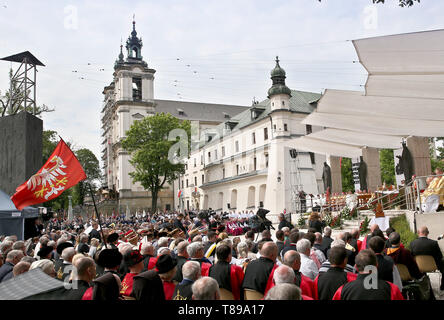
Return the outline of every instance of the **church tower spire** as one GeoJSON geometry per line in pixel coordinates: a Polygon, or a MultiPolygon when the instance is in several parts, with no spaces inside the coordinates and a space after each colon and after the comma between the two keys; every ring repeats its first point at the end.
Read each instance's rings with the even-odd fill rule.
{"type": "Polygon", "coordinates": [[[290,107],[291,90],[285,85],[286,74],[285,70],[279,65],[279,59],[276,55],[276,64],[275,68],[271,72],[272,85],[268,92],[268,97],[270,100],[272,110],[281,109],[289,109],[290,107]]]}
{"type": "Polygon", "coordinates": [[[126,43],[127,55],[127,60],[128,62],[133,61],[142,61],[141,49],[143,45],[142,43],[142,39],[137,37],[137,32],[135,28],[135,24],[136,24],[134,17],[133,20],[133,29],[131,33],[131,36],[127,39],[126,43]]]}

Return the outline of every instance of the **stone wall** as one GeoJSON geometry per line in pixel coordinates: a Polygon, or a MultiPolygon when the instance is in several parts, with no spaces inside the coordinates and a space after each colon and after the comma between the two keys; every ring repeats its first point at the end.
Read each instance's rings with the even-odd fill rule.
{"type": "Polygon", "coordinates": [[[0,189],[10,195],[14,194],[17,187],[23,183],[39,170],[42,165],[42,143],[43,121],[29,113],[23,112],[16,115],[0,117],[0,189]]]}

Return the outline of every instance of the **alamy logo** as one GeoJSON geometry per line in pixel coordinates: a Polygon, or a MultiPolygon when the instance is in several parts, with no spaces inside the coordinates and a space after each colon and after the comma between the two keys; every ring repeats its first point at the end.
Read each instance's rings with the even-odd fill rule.
{"type": "Polygon", "coordinates": [[[378,271],[376,266],[371,265],[364,267],[364,272],[369,274],[365,277],[364,282],[364,288],[368,290],[377,289],[378,289],[378,271]]]}

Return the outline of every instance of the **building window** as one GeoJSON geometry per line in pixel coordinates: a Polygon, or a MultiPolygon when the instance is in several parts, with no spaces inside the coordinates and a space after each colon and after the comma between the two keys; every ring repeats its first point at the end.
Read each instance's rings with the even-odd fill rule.
{"type": "Polygon", "coordinates": [[[265,167],[268,168],[269,158],[269,156],[267,152],[265,155],[265,167]]]}
{"type": "Polygon", "coordinates": [[[188,179],[186,179],[186,187],[188,187],[189,186],[188,179]]]}
{"type": "Polygon", "coordinates": [[[235,143],[235,151],[238,152],[239,152],[239,143],[237,140],[235,143]]]}
{"type": "Polygon", "coordinates": [[[132,79],[133,96],[133,100],[141,100],[142,98],[142,79],[137,77],[136,77],[132,79]]]}
{"type": "Polygon", "coordinates": [[[184,187],[184,181],[182,179],[182,190],[184,187]]]}
{"type": "Polygon", "coordinates": [[[254,171],[258,170],[257,169],[257,159],[258,158],[254,157],[254,171]]]}
{"type": "Polygon", "coordinates": [[[312,133],[312,126],[310,125],[306,125],[306,133],[307,135],[312,133]]]}
{"type": "Polygon", "coordinates": [[[204,155],[203,154],[201,155],[200,164],[202,165],[204,161],[204,155]]]}
{"type": "Polygon", "coordinates": [[[283,100],[282,102],[282,106],[285,106],[285,102],[283,100]]]}
{"type": "Polygon", "coordinates": [[[264,128],[264,140],[268,140],[268,128],[264,128]]]}
{"type": "Polygon", "coordinates": [[[205,180],[204,179],[204,175],[202,175],[202,183],[203,185],[205,180]]]}
{"type": "Polygon", "coordinates": [[[239,165],[236,165],[236,174],[239,175],[239,165]]]}
{"type": "Polygon", "coordinates": [[[255,144],[256,142],[255,136],[255,132],[253,132],[252,135],[252,144],[255,144]]]}
{"type": "Polygon", "coordinates": [[[194,177],[194,183],[195,181],[194,185],[197,186],[197,177],[194,177]]]}
{"type": "Polygon", "coordinates": [[[198,166],[197,165],[197,161],[195,157],[194,159],[194,167],[198,166]]]}
{"type": "Polygon", "coordinates": [[[210,163],[211,160],[211,152],[208,152],[208,159],[210,163]]]}
{"type": "Polygon", "coordinates": [[[276,125],[273,125],[274,131],[276,131],[276,125]]]}
{"type": "Polygon", "coordinates": [[[284,124],[284,131],[287,131],[287,124],[284,124]]]}
{"type": "Polygon", "coordinates": [[[222,168],[222,177],[224,180],[225,176],[225,168],[222,168]]]}
{"type": "Polygon", "coordinates": [[[226,156],[225,155],[225,148],[226,147],[222,146],[222,157],[226,156]]]}
{"type": "Polygon", "coordinates": [[[189,165],[185,164],[185,170],[188,170],[188,166],[189,165]]]}
{"type": "Polygon", "coordinates": [[[215,159],[216,161],[218,157],[217,153],[217,149],[214,151],[215,155],[215,159]]]}

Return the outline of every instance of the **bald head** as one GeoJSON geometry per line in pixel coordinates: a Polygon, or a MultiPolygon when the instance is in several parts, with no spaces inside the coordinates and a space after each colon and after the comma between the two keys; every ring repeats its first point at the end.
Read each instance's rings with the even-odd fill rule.
{"type": "Polygon", "coordinates": [[[275,261],[277,257],[278,253],[278,249],[277,245],[273,242],[267,242],[265,243],[264,243],[260,251],[261,256],[269,259],[275,261]]]}
{"type": "Polygon", "coordinates": [[[317,232],[315,234],[315,243],[318,244],[322,244],[322,242],[323,238],[321,233],[317,232]]]}
{"type": "Polygon", "coordinates": [[[422,237],[427,237],[429,233],[429,231],[427,227],[425,226],[423,226],[419,228],[418,231],[418,235],[422,237]]]}
{"type": "Polygon", "coordinates": [[[301,260],[300,255],[297,251],[293,250],[289,250],[285,253],[283,261],[284,265],[285,265],[293,269],[294,270],[299,271],[301,263],[301,260]]]}
{"type": "Polygon", "coordinates": [[[147,243],[143,243],[141,249],[140,253],[143,255],[147,255],[154,256],[154,247],[151,242],[145,242],[147,243]]]}
{"type": "Polygon", "coordinates": [[[295,274],[293,270],[293,269],[288,266],[284,265],[282,265],[277,268],[276,268],[273,276],[273,280],[275,284],[288,283],[294,283],[295,279],[295,274]]]}

